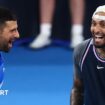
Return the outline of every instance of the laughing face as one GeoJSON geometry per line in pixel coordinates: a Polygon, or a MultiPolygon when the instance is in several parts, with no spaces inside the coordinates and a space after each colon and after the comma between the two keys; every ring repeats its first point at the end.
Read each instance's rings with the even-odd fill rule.
{"type": "Polygon", "coordinates": [[[105,49],[105,19],[103,19],[104,16],[105,18],[105,13],[104,12],[100,12],[95,14],[98,15],[98,18],[92,18],[91,29],[93,39],[94,43],[94,45],[98,48],[100,48],[104,47],[105,49]],[[102,17],[103,18],[101,18],[101,17],[102,17]]]}
{"type": "Polygon", "coordinates": [[[17,29],[18,25],[17,27],[17,21],[8,21],[5,23],[6,24],[2,26],[4,27],[0,27],[0,51],[8,52],[12,46],[12,44],[15,40],[15,39],[19,38],[19,34],[17,29]]]}

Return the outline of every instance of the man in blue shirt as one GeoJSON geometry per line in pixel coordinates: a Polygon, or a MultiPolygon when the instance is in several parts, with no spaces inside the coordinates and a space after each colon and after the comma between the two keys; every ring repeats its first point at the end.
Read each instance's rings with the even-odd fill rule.
{"type": "Polygon", "coordinates": [[[15,39],[19,38],[19,34],[17,29],[18,27],[17,23],[17,19],[15,15],[16,14],[14,14],[8,9],[4,7],[0,7],[0,89],[3,82],[4,72],[4,68],[3,64],[4,66],[3,62],[2,53],[1,55],[2,51],[5,52],[9,52],[9,51],[12,46],[12,44],[15,40],[15,39]]]}
{"type": "Polygon", "coordinates": [[[71,93],[71,105],[105,105],[105,5],[101,6],[99,6],[93,14],[92,18],[91,27],[92,38],[85,41],[76,47],[74,53],[74,76],[73,87],[71,93]]]}

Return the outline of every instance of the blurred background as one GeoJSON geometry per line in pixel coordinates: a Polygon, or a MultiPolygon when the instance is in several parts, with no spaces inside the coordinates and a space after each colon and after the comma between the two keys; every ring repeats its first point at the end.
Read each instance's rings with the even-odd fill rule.
{"type": "MultiPolygon", "coordinates": [[[[69,10],[69,1],[67,0],[56,0],[56,4],[52,23],[53,25],[51,34],[51,38],[52,42],[49,46],[39,49],[32,49],[28,46],[38,34],[40,30],[40,19],[39,10],[40,12],[39,4],[39,0],[28,0],[30,1],[22,0],[0,0],[0,4],[1,6],[5,6],[9,8],[15,12],[18,18],[19,31],[20,35],[20,39],[15,42],[14,45],[13,49],[8,54],[6,53],[2,54],[4,55],[5,67],[6,67],[5,74],[4,84],[2,88],[2,89],[7,90],[9,90],[8,95],[2,96],[4,95],[0,95],[0,105],[70,105],[70,94],[72,86],[73,74],[73,50],[69,45],[71,37],[70,35],[71,19],[70,21],[71,17],[69,10]]],[[[105,2],[104,0],[99,1],[93,0],[85,0],[85,12],[84,21],[83,25],[84,25],[83,35],[85,39],[90,38],[91,36],[90,30],[91,18],[92,14],[98,5],[103,5],[105,2]]]]}
{"type": "MultiPolygon", "coordinates": [[[[39,7],[40,0],[32,0],[28,1],[24,0],[18,1],[20,0],[0,0],[0,4],[4,6],[8,7],[16,13],[18,17],[19,33],[20,31],[21,38],[31,38],[36,37],[39,32],[39,26],[40,22],[39,13],[40,8],[39,7]]],[[[54,39],[69,41],[70,33],[70,29],[71,23],[70,25],[71,20],[70,19],[69,4],[69,0],[56,0],[56,4],[53,18],[53,22],[52,37],[54,39]]],[[[96,3],[96,0],[85,0],[85,9],[84,26],[84,36],[85,38],[89,38],[91,36],[90,31],[91,18],[92,14],[96,8],[97,6],[102,5],[105,3],[104,0],[98,1],[96,3]]]]}

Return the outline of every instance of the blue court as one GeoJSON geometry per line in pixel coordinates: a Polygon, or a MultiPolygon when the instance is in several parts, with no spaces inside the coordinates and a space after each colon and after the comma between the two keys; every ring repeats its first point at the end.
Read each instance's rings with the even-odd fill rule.
{"type": "Polygon", "coordinates": [[[72,79],[73,73],[72,68],[73,70],[73,64],[72,57],[73,51],[67,49],[63,47],[55,46],[51,46],[47,48],[40,50],[29,50],[28,48],[20,46],[16,46],[7,54],[3,54],[4,56],[6,70],[5,71],[5,77],[4,84],[2,88],[2,89],[7,90],[9,90],[7,95],[0,95],[0,105],[69,105],[70,101],[70,93],[72,85],[72,79]]]}

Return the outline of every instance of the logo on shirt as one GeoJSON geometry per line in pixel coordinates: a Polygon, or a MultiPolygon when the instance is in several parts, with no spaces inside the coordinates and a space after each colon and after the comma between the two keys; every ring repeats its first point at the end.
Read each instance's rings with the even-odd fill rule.
{"type": "Polygon", "coordinates": [[[100,69],[98,70],[103,69],[105,68],[101,66],[99,66],[97,65],[97,69],[100,69]]]}

